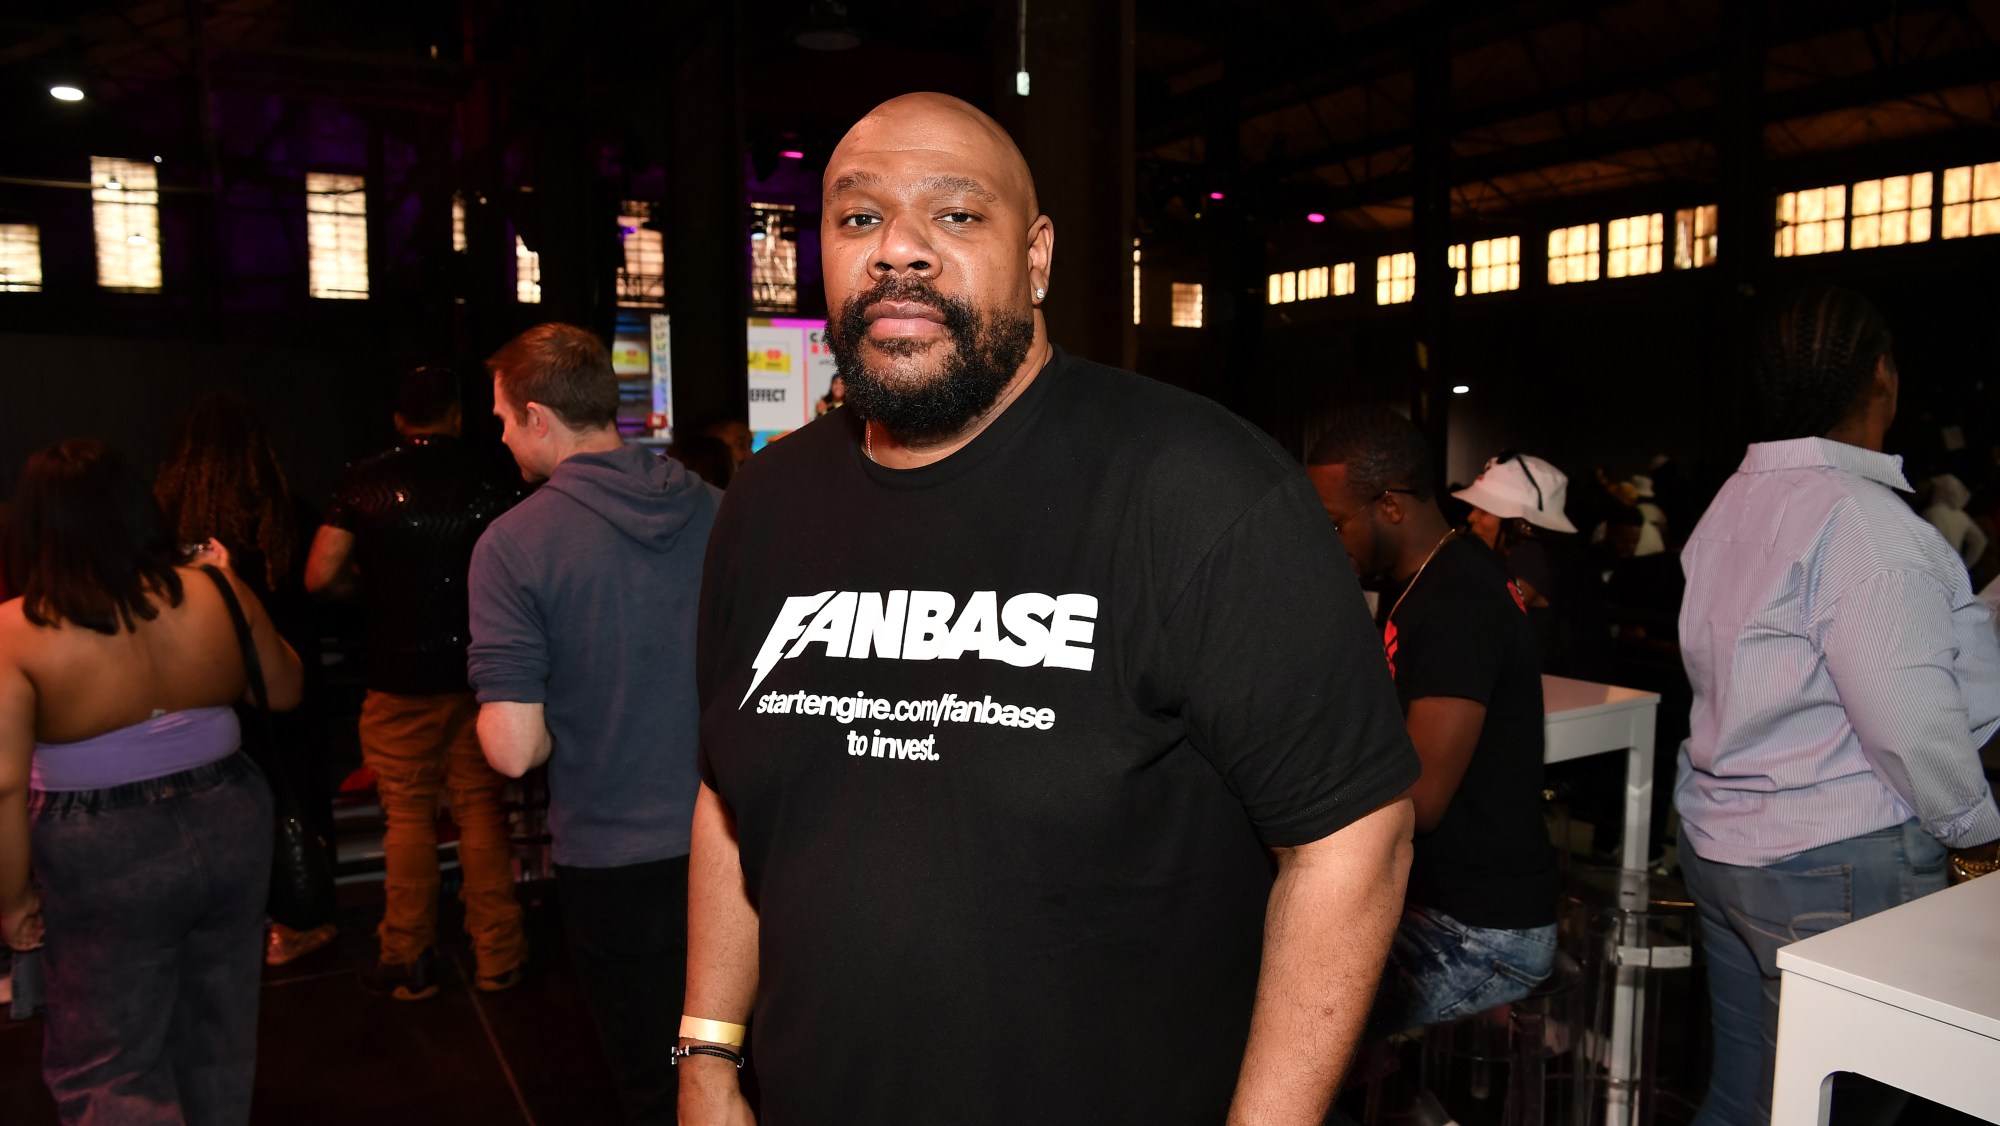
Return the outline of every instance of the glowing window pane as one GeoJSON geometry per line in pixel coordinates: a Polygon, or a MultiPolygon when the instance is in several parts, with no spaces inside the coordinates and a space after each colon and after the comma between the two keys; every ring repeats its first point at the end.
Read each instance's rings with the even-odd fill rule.
{"type": "Polygon", "coordinates": [[[752,202],[751,207],[751,302],[754,309],[763,312],[792,312],[797,310],[797,238],[796,211],[792,205],[752,202]]]}
{"type": "Polygon", "coordinates": [[[1548,242],[1548,282],[1553,285],[1567,284],[1599,280],[1601,224],[1589,223],[1551,231],[1548,242]]]}
{"type": "Polygon", "coordinates": [[[1415,256],[1413,252],[1405,252],[1378,257],[1377,268],[1376,297],[1378,305],[1389,305],[1409,302],[1414,297],[1415,283],[1415,256]]]}
{"type": "Polygon", "coordinates": [[[1334,296],[1351,296],[1356,290],[1356,263],[1349,262],[1338,264],[1332,267],[1332,290],[1334,296]]]}
{"type": "Polygon", "coordinates": [[[28,224],[0,224],[0,292],[37,292],[41,290],[43,278],[39,244],[39,227],[28,224]]]}
{"type": "Polygon", "coordinates": [[[1712,204],[1675,211],[1675,252],[1674,265],[1676,269],[1702,268],[1712,264],[1716,259],[1718,207],[1712,204]]]}
{"type": "Polygon", "coordinates": [[[91,175],[98,286],[109,289],[137,291],[158,291],[162,284],[158,210],[158,169],[153,163],[102,157],[91,157],[91,175]]]}
{"type": "Polygon", "coordinates": [[[309,295],[318,299],[365,299],[369,292],[365,180],[361,176],[311,172],[306,174],[306,194],[309,295]]]}
{"type": "Polygon", "coordinates": [[[518,303],[540,303],[542,299],[541,271],[538,252],[530,250],[518,234],[516,240],[516,297],[518,303]]]}
{"type": "Polygon", "coordinates": [[[1297,274],[1293,272],[1285,272],[1281,277],[1281,301],[1289,303],[1297,300],[1297,274]]]}
{"type": "Polygon", "coordinates": [[[1132,262],[1132,323],[1136,326],[1141,323],[1141,252],[1139,240],[1135,238],[1133,242],[1132,262]]]}
{"type": "Polygon", "coordinates": [[[1664,221],[1663,212],[1610,221],[1608,225],[1606,274],[1612,278],[1638,276],[1660,272],[1663,267],[1664,221]]]}
{"type": "Polygon", "coordinates": [[[1469,248],[1470,272],[1460,270],[1457,292],[1479,294],[1509,291],[1519,287],[1520,236],[1507,236],[1473,242],[1469,248]]]}
{"type": "Polygon", "coordinates": [[[1850,190],[1851,214],[1849,244],[1857,249],[1928,241],[1931,231],[1932,173],[1924,172],[1855,183],[1850,190]]]}
{"type": "Polygon", "coordinates": [[[466,210],[462,195],[455,193],[452,200],[452,241],[454,253],[463,253],[467,251],[468,245],[466,230],[466,210]]]}
{"type": "Polygon", "coordinates": [[[1283,279],[1283,274],[1271,274],[1268,279],[1267,290],[1267,303],[1273,305],[1282,303],[1283,279]]]}
{"type": "MultiPolygon", "coordinates": [[[[1785,193],[1778,198],[1777,223],[1774,251],[1778,257],[1800,256],[1840,251],[1846,245],[1846,188],[1843,184],[1785,193]]],[[[1878,225],[1871,223],[1868,236],[1872,238],[1878,225]]]]}
{"type": "MultiPolygon", "coordinates": [[[[1944,174],[1940,236],[1949,239],[2000,233],[2000,161],[1950,169],[1944,174]]],[[[1913,228],[1916,222],[1913,212],[1913,228]]]]}
{"type": "Polygon", "coordinates": [[[657,306],[664,303],[664,262],[663,233],[645,226],[651,217],[651,204],[626,200],[621,210],[619,225],[623,254],[617,277],[618,302],[624,306],[657,306]]]}
{"type": "Polygon", "coordinates": [[[1202,284],[1174,282],[1172,288],[1171,326],[1175,327],[1202,328],[1202,284]]]}
{"type": "Polygon", "coordinates": [[[1466,267],[1467,248],[1465,244],[1454,244],[1447,249],[1447,264],[1454,272],[1454,296],[1464,296],[1467,292],[1466,267]]]}

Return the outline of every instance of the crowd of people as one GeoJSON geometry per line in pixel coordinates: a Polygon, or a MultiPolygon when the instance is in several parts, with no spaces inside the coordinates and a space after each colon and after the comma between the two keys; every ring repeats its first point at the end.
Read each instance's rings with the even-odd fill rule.
{"type": "Polygon", "coordinates": [[[545,770],[556,889],[575,970],[631,1122],[1322,1122],[1357,1045],[1518,1001],[1552,972],[1561,875],[1544,816],[1542,673],[1608,680],[1621,668],[1671,668],[1686,687],[1674,782],[1679,864],[1702,914],[1716,1056],[1702,1124],[1767,1119],[1778,945],[1993,868],[2000,823],[1977,750],[2000,726],[2000,640],[1968,572],[1985,558],[1973,491],[1939,470],[1919,516],[1898,459],[1882,453],[1899,386],[1887,325],[1856,295],[1809,289],[1772,305],[1756,362],[1767,433],[1705,509],[1668,461],[1579,494],[1549,459],[1505,450],[1467,486],[1446,488],[1418,427],[1382,407],[1339,412],[1300,461],[1211,402],[1065,353],[1047,335],[1054,237],[1020,153],[992,120],[953,98],[914,94],[877,107],[836,148],[827,167],[823,261],[838,382],[813,423],[752,458],[742,424],[684,436],[665,459],[619,436],[617,380],[602,340],[574,325],[533,327],[488,358],[495,414],[520,479],[493,474],[469,447],[457,374],[421,367],[399,383],[395,447],[351,466],[322,514],[294,497],[271,439],[241,398],[213,395],[190,408],[153,483],[100,441],[58,441],[28,460],[6,522],[0,629],[0,938],[44,953],[48,986],[43,1073],[65,1122],[248,1122],[260,963],[304,957],[333,938],[331,910],[276,912],[278,883],[323,860],[272,845],[288,809],[331,838],[316,600],[357,599],[366,617],[359,746],[384,810],[384,913],[365,987],[403,1002],[436,995],[439,801],[454,822],[477,989],[506,991],[532,971],[500,797],[506,779],[545,770]]]}

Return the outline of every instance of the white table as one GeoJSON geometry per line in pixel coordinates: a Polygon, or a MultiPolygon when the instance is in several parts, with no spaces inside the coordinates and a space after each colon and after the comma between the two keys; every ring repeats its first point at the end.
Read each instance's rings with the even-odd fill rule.
{"type": "MultiPolygon", "coordinates": [[[[1544,674],[1545,763],[1555,763],[1622,750],[1627,756],[1626,791],[1620,865],[1627,870],[1644,870],[1648,865],[1656,714],[1660,697],[1655,693],[1544,674]]],[[[1634,1086],[1638,1079],[1638,1050],[1644,1011],[1641,966],[1620,964],[1614,997],[1610,1052],[1603,1061],[1607,1071],[1605,1123],[1620,1126],[1631,1121],[1637,1108],[1634,1086]]]]}
{"type": "Polygon", "coordinates": [[[1636,871],[1647,867],[1653,783],[1655,720],[1659,697],[1656,693],[1580,680],[1544,675],[1545,763],[1552,764],[1617,750],[1627,753],[1626,792],[1620,866],[1636,871]]]}
{"type": "Polygon", "coordinates": [[[1948,889],[1779,949],[1775,958],[1782,975],[1772,1126],[1825,1126],[1830,1109],[1832,1073],[1844,1070],[1866,1076],[1990,1121],[2000,1120],[2000,930],[2000,874],[1948,889]]]}

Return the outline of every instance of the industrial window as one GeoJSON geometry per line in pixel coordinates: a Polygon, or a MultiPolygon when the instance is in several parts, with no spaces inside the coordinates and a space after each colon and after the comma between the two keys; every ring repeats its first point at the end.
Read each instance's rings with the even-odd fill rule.
{"type": "Polygon", "coordinates": [[[1270,275],[1267,284],[1267,294],[1270,305],[1323,298],[1332,295],[1332,267],[1317,267],[1304,270],[1270,275]]]}
{"type": "Polygon", "coordinates": [[[153,163],[94,156],[91,160],[93,210],[98,286],[108,289],[155,292],[162,287],[158,207],[159,198],[157,168],[153,163]]]}
{"type": "Polygon", "coordinates": [[[455,193],[452,200],[452,243],[453,251],[459,253],[467,252],[468,247],[466,228],[466,210],[462,194],[455,193]]]}
{"type": "Polygon", "coordinates": [[[2000,161],[1950,169],[1944,173],[1943,193],[1942,237],[1949,239],[2000,233],[2000,161]]]}
{"type": "Polygon", "coordinates": [[[753,307],[762,312],[791,312],[797,310],[797,232],[795,208],[791,205],[753,202],[751,206],[751,298],[753,307]]]}
{"type": "Polygon", "coordinates": [[[517,233],[516,238],[516,297],[518,303],[540,303],[542,299],[542,278],[538,252],[529,249],[517,233]]]}
{"type": "Polygon", "coordinates": [[[0,224],[0,292],[39,292],[42,287],[42,270],[39,246],[39,228],[30,224],[0,224]]]}
{"type": "Polygon", "coordinates": [[[1409,302],[1413,298],[1416,280],[1415,273],[1415,256],[1412,251],[1378,257],[1377,266],[1376,297],[1377,305],[1389,305],[1409,302]]]}
{"type": "Polygon", "coordinates": [[[1675,214],[1675,269],[1691,269],[1709,266],[1715,261],[1718,242],[1718,205],[1712,204],[1677,210],[1675,214]]]}
{"type": "Polygon", "coordinates": [[[1551,286],[1599,280],[1601,224],[1589,223],[1551,231],[1548,240],[1548,281],[1551,286]]]}
{"type": "Polygon", "coordinates": [[[1133,241],[1132,262],[1132,323],[1136,326],[1141,323],[1141,250],[1139,241],[1136,237],[1133,241]]]}
{"type": "Polygon", "coordinates": [[[1454,295],[1480,294],[1513,290],[1519,287],[1519,261],[1520,241],[1518,235],[1477,241],[1468,248],[1466,244],[1457,244],[1448,248],[1448,263],[1455,272],[1454,295]]]}
{"type": "Polygon", "coordinates": [[[1802,256],[1840,251],[1845,245],[1846,189],[1844,184],[1784,193],[1778,199],[1775,254],[1780,257],[1802,256]]]}
{"type": "Polygon", "coordinates": [[[647,227],[652,211],[650,202],[626,201],[619,220],[623,255],[617,279],[619,304],[626,306],[658,306],[664,304],[664,249],[662,232],[647,227]]]}
{"type": "Polygon", "coordinates": [[[1202,284],[1198,283],[1188,283],[1174,282],[1172,288],[1171,327],[1202,328],[1203,322],[1202,284]]]}
{"type": "Polygon", "coordinates": [[[1355,262],[1338,263],[1332,267],[1332,287],[1334,296],[1349,296],[1357,291],[1357,268],[1355,262]]]}
{"type": "Polygon", "coordinates": [[[308,172],[306,178],[309,290],[311,297],[331,299],[364,299],[369,293],[366,204],[363,176],[308,172]]]}
{"type": "Polygon", "coordinates": [[[1855,183],[1851,189],[1851,227],[1849,244],[1856,249],[1924,242],[1931,237],[1933,176],[1929,171],[1855,183]]]}
{"type": "Polygon", "coordinates": [[[1606,231],[1607,251],[1606,273],[1610,279],[1658,273],[1663,269],[1664,217],[1662,213],[1611,220],[1606,231]]]}

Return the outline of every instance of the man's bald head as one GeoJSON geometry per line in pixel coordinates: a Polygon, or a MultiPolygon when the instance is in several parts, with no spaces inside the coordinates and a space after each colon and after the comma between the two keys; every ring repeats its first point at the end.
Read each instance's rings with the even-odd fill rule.
{"type": "Polygon", "coordinates": [[[992,117],[961,99],[932,91],[902,95],[881,103],[848,130],[830,158],[825,186],[828,196],[833,194],[843,154],[920,149],[963,156],[971,163],[994,170],[993,183],[981,185],[997,195],[1015,201],[1030,218],[1039,214],[1038,199],[1030,169],[1011,136],[992,117]]]}
{"type": "Polygon", "coordinates": [[[824,179],[821,245],[829,318],[829,342],[858,412],[904,438],[937,439],[959,432],[996,403],[999,393],[1027,369],[1038,370],[1049,349],[1041,314],[1053,257],[1053,224],[1039,212],[1031,174],[1013,140],[991,118],[961,100],[934,93],[901,96],[878,106],[852,128],[831,155],[824,179]]]}

